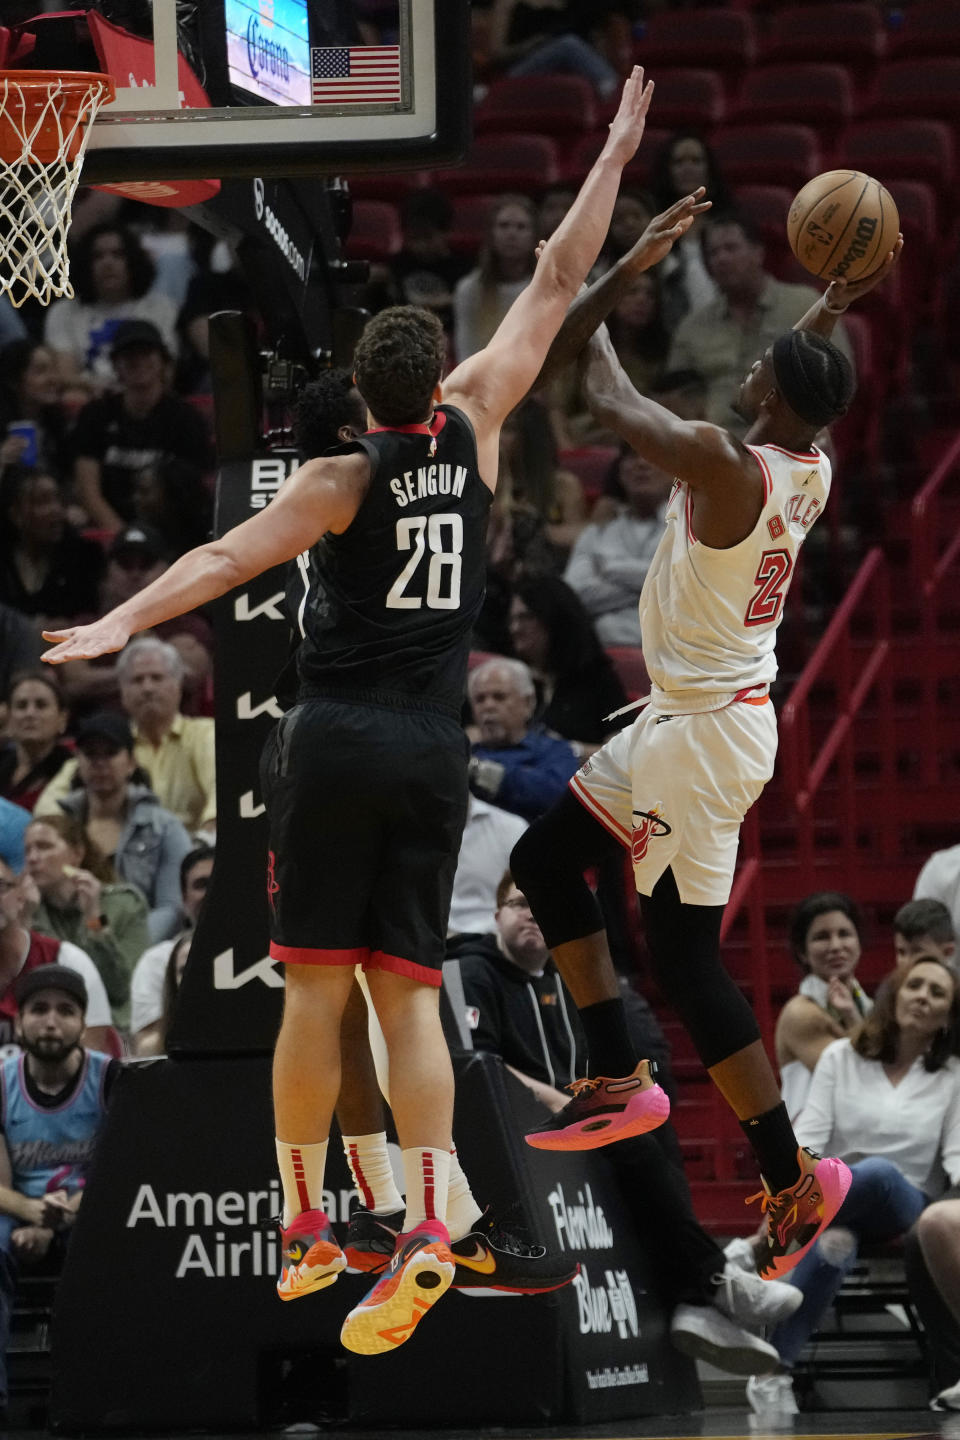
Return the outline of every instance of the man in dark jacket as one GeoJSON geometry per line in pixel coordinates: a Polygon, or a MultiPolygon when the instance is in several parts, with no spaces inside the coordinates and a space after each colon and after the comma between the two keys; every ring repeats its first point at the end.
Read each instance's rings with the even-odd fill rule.
{"type": "Polygon", "coordinates": [[[499,1055],[510,1070],[552,1109],[562,1108],[569,1098],[559,1092],[576,1079],[585,1060],[585,1043],[577,1011],[561,979],[527,903],[507,873],[497,888],[496,934],[471,936],[457,954],[467,1007],[466,1018],[475,1049],[499,1055]]]}

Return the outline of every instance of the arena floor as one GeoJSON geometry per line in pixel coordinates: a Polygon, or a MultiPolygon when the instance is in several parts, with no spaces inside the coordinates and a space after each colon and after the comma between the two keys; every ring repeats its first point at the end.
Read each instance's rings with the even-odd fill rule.
{"type": "MultiPolygon", "coordinates": [[[[761,1440],[765,1436],[790,1436],[792,1440],[888,1440],[960,1440],[960,1415],[939,1415],[926,1411],[825,1412],[799,1416],[795,1426],[777,1430],[751,1423],[756,1417],[725,1408],[707,1409],[698,1417],[678,1417],[674,1424],[667,1418],[585,1427],[506,1428],[410,1431],[319,1429],[305,1425],[287,1429],[218,1436],[204,1431],[208,1440],[261,1440],[264,1435],[321,1436],[325,1440],[408,1440],[479,1440],[480,1436],[506,1440],[689,1440],[699,1437],[712,1440],[761,1440]]],[[[9,1440],[37,1440],[51,1432],[32,1430],[8,1430],[9,1440]]],[[[150,1440],[168,1440],[167,1433],[155,1432],[150,1440]]]]}

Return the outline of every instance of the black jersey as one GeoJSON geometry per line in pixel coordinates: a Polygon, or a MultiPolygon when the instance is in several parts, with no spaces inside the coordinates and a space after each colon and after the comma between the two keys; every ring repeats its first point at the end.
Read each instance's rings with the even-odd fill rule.
{"type": "Polygon", "coordinates": [[[470,636],[484,597],[486,528],[492,494],[479,475],[475,436],[469,419],[455,407],[440,405],[429,423],[372,431],[336,453],[362,448],[371,461],[370,489],[349,527],[341,535],[327,534],[303,562],[304,597],[296,609],[303,637],[298,656],[299,696],[398,696],[459,715],[464,691],[470,636]]]}

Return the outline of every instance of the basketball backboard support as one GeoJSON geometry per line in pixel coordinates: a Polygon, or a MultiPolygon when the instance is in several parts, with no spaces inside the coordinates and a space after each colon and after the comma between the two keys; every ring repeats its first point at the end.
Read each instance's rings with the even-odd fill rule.
{"type": "Polygon", "coordinates": [[[469,144],[469,0],[202,0],[94,0],[71,12],[37,16],[13,34],[17,67],[102,69],[115,77],[118,95],[91,126],[81,183],[104,185],[171,180],[249,178],[265,175],[296,177],[442,165],[459,160],[469,144]],[[67,23],[80,38],[82,54],[63,40],[67,23]]]}

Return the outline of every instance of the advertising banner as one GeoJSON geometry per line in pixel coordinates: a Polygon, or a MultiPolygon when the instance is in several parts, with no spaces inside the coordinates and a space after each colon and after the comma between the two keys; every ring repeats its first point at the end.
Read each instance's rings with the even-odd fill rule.
{"type": "MultiPolygon", "coordinates": [[[[456,1142],[479,1203],[517,1209],[534,1238],[582,1267],[575,1283],[549,1296],[476,1298],[451,1293],[400,1350],[378,1357],[351,1356],[338,1344],[342,1319],[370,1285],[366,1278],[343,1275],[329,1288],[286,1305],[277,1298],[279,1192],[276,1179],[267,1059],[156,1060],[128,1066],[119,1078],[58,1291],[54,1321],[52,1418],[55,1429],[132,1433],[141,1429],[248,1429],[300,1422],[427,1425],[514,1425],[572,1418],[582,1422],[693,1409],[700,1399],[693,1366],[668,1346],[664,1312],[649,1283],[644,1247],[657,1237],[638,1235],[610,1164],[599,1152],[563,1155],[532,1151],[522,1140],[522,1126],[538,1113],[531,1098],[494,1057],[476,1055],[457,1060],[456,1142]],[[497,1383],[465,1384],[464,1355],[483,1356],[483,1374],[497,1383]]],[[[336,1136],[332,1137],[324,1205],[338,1226],[346,1220],[353,1191],[336,1136]]]]}

